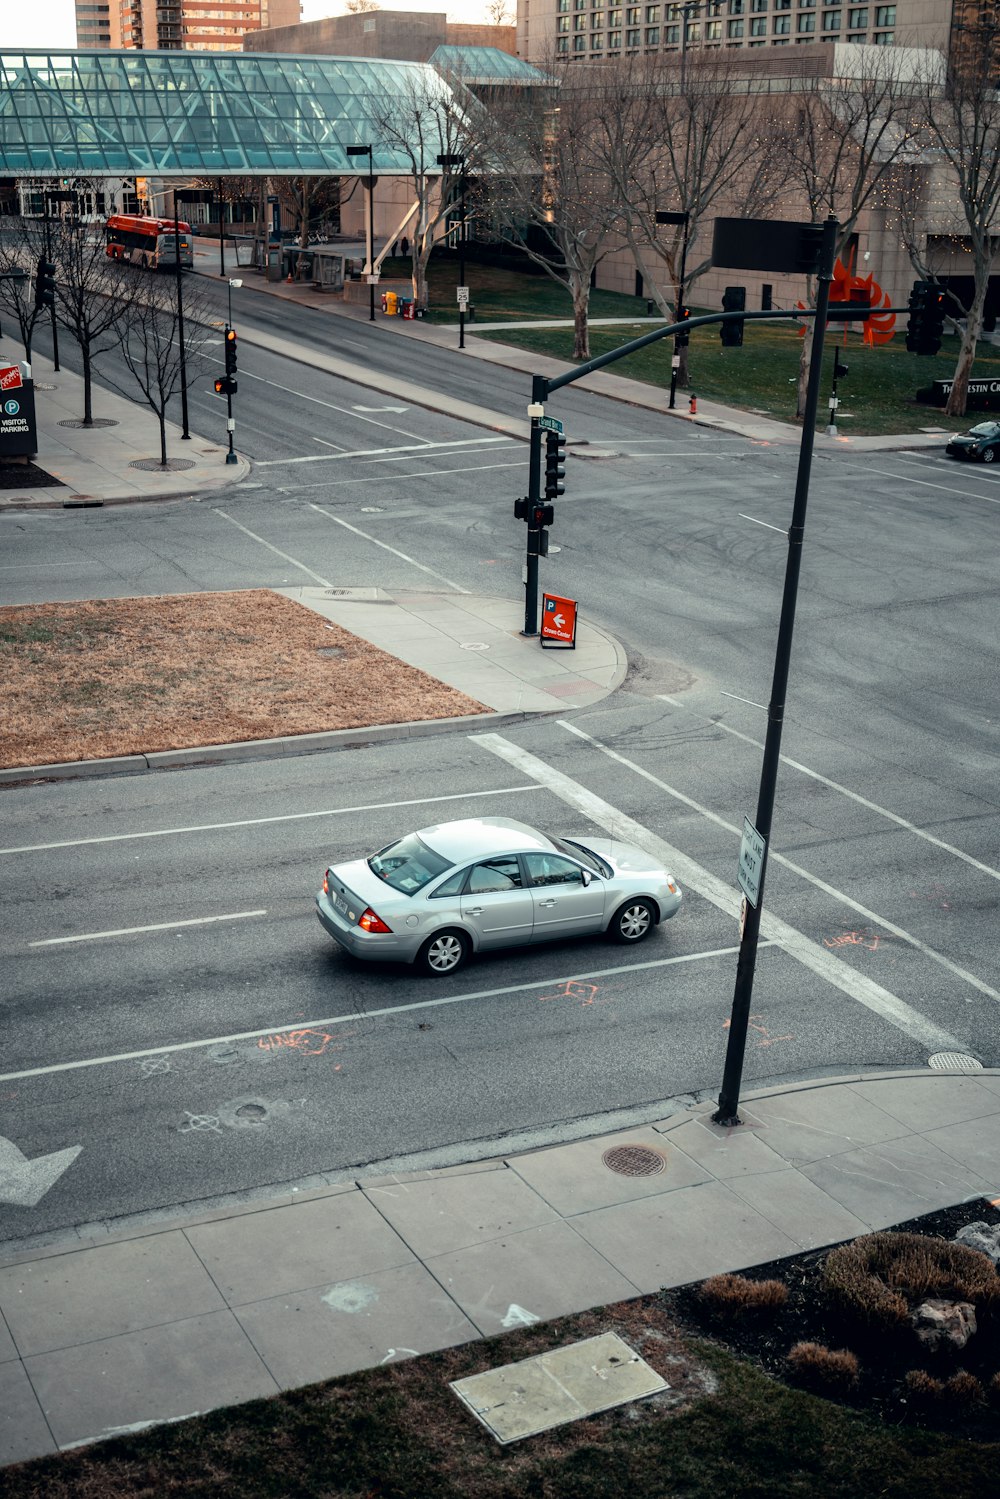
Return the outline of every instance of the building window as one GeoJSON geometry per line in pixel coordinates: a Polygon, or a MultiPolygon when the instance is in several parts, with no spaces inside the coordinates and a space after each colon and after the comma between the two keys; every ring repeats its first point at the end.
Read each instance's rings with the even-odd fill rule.
{"type": "Polygon", "coordinates": [[[863,32],[848,35],[847,40],[848,43],[861,44],[867,43],[867,34],[863,32]]]}
{"type": "Polygon", "coordinates": [[[566,15],[558,17],[557,22],[557,31],[560,33],[568,33],[570,29],[570,17],[566,15]]]}
{"type": "Polygon", "coordinates": [[[664,41],[666,45],[678,46],[680,39],[680,30],[679,26],[674,25],[664,27],[664,41]]]}
{"type": "Polygon", "coordinates": [[[742,16],[746,10],[745,0],[729,0],[728,13],[732,16],[742,16]]]}
{"type": "Polygon", "coordinates": [[[686,25],[685,29],[686,39],[688,43],[698,43],[700,40],[700,23],[694,22],[686,25]]]}
{"type": "Polygon", "coordinates": [[[863,8],[851,9],[848,14],[848,24],[850,29],[858,29],[867,28],[869,21],[869,15],[868,8],[863,8]]]}
{"type": "Polygon", "coordinates": [[[658,46],[660,37],[660,32],[659,27],[651,27],[646,29],[646,46],[658,46]]]}
{"type": "Polygon", "coordinates": [[[626,21],[629,26],[635,26],[640,24],[641,16],[641,7],[629,7],[626,13],[626,21]]]}
{"type": "Polygon", "coordinates": [[[608,23],[610,27],[615,28],[620,27],[622,23],[622,13],[620,9],[613,9],[608,11],[608,23]]]}
{"type": "Polygon", "coordinates": [[[791,18],[788,16],[776,16],[773,22],[773,35],[782,35],[790,33],[791,27],[791,18]]]}
{"type": "Polygon", "coordinates": [[[838,10],[823,12],[822,25],[824,31],[839,31],[841,27],[842,12],[838,10]]]}
{"type": "Polygon", "coordinates": [[[814,32],[816,19],[815,15],[811,13],[805,13],[799,15],[797,22],[797,30],[800,34],[814,32]]]}
{"type": "Polygon", "coordinates": [[[626,46],[632,48],[640,46],[641,35],[639,29],[630,29],[626,31],[626,46]]]}
{"type": "Polygon", "coordinates": [[[597,30],[603,31],[605,22],[604,11],[596,11],[591,15],[590,22],[590,27],[592,31],[597,30]]]}
{"type": "Polygon", "coordinates": [[[592,34],[590,40],[590,45],[591,51],[599,51],[603,49],[603,34],[592,34]]]}
{"type": "Polygon", "coordinates": [[[580,35],[576,35],[573,39],[573,48],[574,52],[579,53],[584,52],[586,45],[586,40],[584,36],[580,35]]]}
{"type": "Polygon", "coordinates": [[[573,28],[575,32],[583,32],[586,28],[586,15],[578,14],[573,17],[574,24],[573,28]]]}
{"type": "Polygon", "coordinates": [[[570,8],[570,0],[557,0],[557,12],[561,13],[568,12],[570,8]]]}
{"type": "Polygon", "coordinates": [[[608,37],[608,43],[609,49],[620,49],[621,45],[621,31],[610,31],[608,37]]]}
{"type": "Polygon", "coordinates": [[[874,34],[874,45],[887,46],[893,45],[894,41],[894,32],[879,32],[874,34]]]}
{"type": "Polygon", "coordinates": [[[750,33],[751,37],[761,37],[766,35],[766,18],[755,18],[751,19],[750,28],[750,33]]]}
{"type": "Polygon", "coordinates": [[[557,52],[561,54],[569,51],[569,39],[565,36],[559,36],[557,39],[557,52]]]}
{"type": "Polygon", "coordinates": [[[722,35],[722,21],[712,21],[705,24],[705,38],[706,42],[716,42],[720,40],[722,35]]]}
{"type": "Polygon", "coordinates": [[[727,33],[729,38],[742,38],[744,34],[744,22],[741,20],[729,20],[727,27],[727,33]]]}
{"type": "Polygon", "coordinates": [[[774,9],[777,11],[786,11],[791,9],[791,0],[774,0],[774,9]]]}
{"type": "Polygon", "coordinates": [[[894,26],[896,17],[896,5],[876,6],[875,15],[875,26],[880,28],[894,26]]]}
{"type": "Polygon", "coordinates": [[[647,5],[645,13],[645,17],[647,24],[655,24],[660,22],[660,5],[647,5]]]}

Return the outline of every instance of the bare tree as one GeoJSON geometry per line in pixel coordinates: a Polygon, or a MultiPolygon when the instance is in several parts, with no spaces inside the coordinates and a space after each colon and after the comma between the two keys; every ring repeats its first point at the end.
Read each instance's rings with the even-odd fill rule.
{"type": "Polygon", "coordinates": [[[488,0],[485,9],[485,14],[488,24],[499,26],[513,25],[515,17],[510,7],[509,0],[488,0]]]}
{"type": "Polygon", "coordinates": [[[309,245],[309,237],[317,221],[340,209],[340,184],[337,178],[313,176],[302,176],[280,179],[277,194],[282,207],[294,220],[298,232],[301,251],[296,268],[296,279],[305,277],[306,258],[305,253],[309,245]]]}
{"type": "MultiPolygon", "coordinates": [[[[919,148],[920,127],[914,82],[905,75],[906,63],[890,48],[883,48],[873,57],[871,48],[859,49],[857,67],[840,79],[804,80],[803,91],[789,96],[781,124],[781,149],[790,181],[807,207],[809,220],[817,224],[832,213],[840,223],[836,255],[843,254],[863,211],[875,205],[888,189],[894,170],[919,148]]],[[[813,340],[813,320],[809,320],[803,340],[799,369],[797,415],[803,415],[813,340]]],[[[816,289],[809,278],[806,301],[812,306],[816,289]]],[[[856,49],[842,49],[853,58],[856,49]]]]}
{"type": "Polygon", "coordinates": [[[48,310],[35,305],[34,294],[38,260],[44,251],[45,245],[42,227],[38,222],[19,216],[11,216],[0,220],[0,272],[24,271],[28,273],[28,280],[0,279],[0,308],[12,315],[16,321],[26,360],[30,362],[35,329],[48,310]]]}
{"type": "MultiPolygon", "coordinates": [[[[943,76],[929,69],[923,82],[922,99],[928,136],[940,160],[946,165],[964,221],[963,248],[972,253],[973,294],[965,318],[956,368],[945,411],[949,415],[964,415],[967,405],[969,380],[982,327],[984,309],[993,264],[994,244],[1000,210],[1000,94],[997,87],[997,26],[982,19],[965,26],[943,76]]],[[[912,258],[919,242],[914,234],[912,258]]]]}
{"type": "Polygon", "coordinates": [[[611,247],[613,233],[623,225],[621,200],[597,145],[599,131],[596,107],[601,96],[591,69],[563,69],[558,90],[537,90],[515,99],[495,101],[489,147],[495,170],[489,181],[489,201],[494,225],[503,238],[521,250],[571,296],[573,308],[575,359],[589,359],[589,299],[595,269],[611,247]]]}
{"type": "Polygon", "coordinates": [[[380,6],[376,0],[346,0],[345,7],[345,12],[350,13],[368,13],[379,10],[380,6]]]}
{"type": "MultiPolygon", "coordinates": [[[[751,218],[767,212],[787,180],[787,167],[775,149],[774,115],[768,97],[750,89],[746,67],[730,52],[700,50],[687,57],[683,74],[673,56],[628,58],[594,74],[597,93],[594,151],[624,208],[622,232],[644,283],[664,314],[688,302],[690,286],[711,266],[710,242],[704,230],[719,212],[751,218]],[[686,223],[657,227],[657,210],[686,215],[686,223]],[[659,288],[664,279],[670,289],[666,298],[659,288]]],[[[681,349],[680,384],[687,384],[687,346],[681,349]]]]}
{"type": "MultiPolygon", "coordinates": [[[[171,398],[179,391],[182,374],[176,289],[173,281],[131,270],[135,293],[128,302],[127,315],[117,324],[118,346],[122,359],[159,423],[161,466],[167,467],[166,430],[166,411],[171,398]]],[[[208,323],[213,313],[203,293],[193,288],[185,292],[185,327],[208,323]]],[[[189,339],[186,345],[186,371],[188,385],[198,376],[203,363],[197,344],[189,339]]],[[[101,372],[124,394],[129,394],[115,377],[114,372],[104,367],[101,372]]]]}
{"type": "Polygon", "coordinates": [[[474,168],[481,138],[476,122],[482,123],[486,117],[456,79],[450,83],[435,73],[408,71],[390,93],[368,96],[367,103],[376,143],[406,162],[416,206],[412,232],[412,286],[415,303],[427,307],[427,266],[435,240],[435,231],[450,211],[458,194],[459,180],[456,168],[437,165],[438,155],[462,155],[468,171],[474,168]]]}
{"type": "Polygon", "coordinates": [[[99,355],[118,344],[118,323],[127,307],[130,278],[123,262],[109,259],[103,235],[75,217],[58,220],[53,240],[53,259],[56,266],[56,311],[58,322],[74,336],[81,350],[84,388],[84,427],[93,426],[93,361],[99,355]]]}

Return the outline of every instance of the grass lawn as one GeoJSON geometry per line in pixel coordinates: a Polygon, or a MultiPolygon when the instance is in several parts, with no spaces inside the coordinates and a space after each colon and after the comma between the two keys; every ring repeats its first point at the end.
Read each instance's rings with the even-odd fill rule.
{"type": "Polygon", "coordinates": [[[195,1499],[498,1499],[857,1499],[864,1495],[909,1499],[922,1495],[975,1499],[994,1491],[1000,1447],[918,1428],[886,1426],[852,1409],[785,1386],[714,1342],[682,1336],[654,1295],[309,1387],[4,1470],[4,1499],[148,1499],[180,1494],[195,1499]],[[667,1379],[670,1391],[502,1448],[447,1388],[450,1381],[606,1331],[616,1331],[667,1379]]]}
{"type": "Polygon", "coordinates": [[[298,603],[265,589],[226,593],[5,607],[0,610],[0,670],[2,674],[0,767],[18,767],[479,713],[482,705],[334,625],[298,603]]]}
{"type": "MultiPolygon", "coordinates": [[[[953,375],[960,341],[945,337],[940,354],[932,358],[914,356],[905,350],[905,331],[888,345],[871,349],[863,344],[859,333],[849,332],[845,343],[842,329],[828,329],[825,362],[829,373],[822,382],[818,429],[825,430],[835,342],[851,374],[839,384],[838,425],[842,434],[866,435],[912,433],[928,426],[963,431],[982,417],[945,418],[939,409],[914,402],[915,391],[935,380],[953,375]]],[[[800,338],[796,325],[746,326],[743,347],[723,350],[716,327],[692,332],[689,386],[683,397],[684,408],[689,393],[786,421],[794,420],[800,338]]],[[[547,276],[529,276],[471,263],[465,267],[476,319],[466,329],[476,336],[572,362],[572,329],[524,329],[480,333],[476,324],[509,320],[513,322],[573,317],[570,296],[547,276]]],[[[669,387],[672,339],[665,339],[608,367],[609,372],[664,388],[669,387]]],[[[457,260],[432,258],[429,266],[430,321],[457,323],[457,260]]],[[[621,317],[651,327],[644,299],[595,289],[590,302],[590,318],[621,317]]],[[[591,328],[591,357],[596,357],[639,336],[644,327],[591,328]]],[[[976,361],[975,375],[1000,377],[1000,348],[983,342],[976,361]]],[[[387,262],[385,275],[408,273],[409,260],[387,262]]],[[[722,309],[697,306],[692,310],[698,314],[722,309]]]]}

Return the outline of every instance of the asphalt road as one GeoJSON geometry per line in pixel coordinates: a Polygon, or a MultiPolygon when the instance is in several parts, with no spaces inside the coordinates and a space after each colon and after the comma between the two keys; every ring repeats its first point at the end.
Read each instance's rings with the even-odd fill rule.
{"type": "MultiPolygon", "coordinates": [[[[80,1155],[35,1207],[0,1205],[0,1236],[10,1239],[412,1159],[444,1161],[497,1152],[507,1140],[551,1141],[656,1113],[673,1094],[718,1089],[735,968],[734,868],[743,814],[754,812],[785,549],[795,454],[709,433],[570,391],[552,410],[611,457],[572,460],[544,577],[625,642],[632,667],[623,691],[598,708],[483,739],[470,733],[299,759],[4,790],[0,888],[5,1020],[0,1132],[30,1158],[81,1144],[80,1155]],[[444,982],[350,963],[324,936],[311,905],[325,863],[372,849],[407,827],[488,811],[566,830],[625,829],[630,818],[663,843],[687,896],[680,915],[637,951],[593,941],[486,957],[444,982]]],[[[998,1065],[996,654],[993,544],[1000,479],[933,455],[817,458],[810,505],[765,915],[780,920],[759,954],[747,1081],[915,1063],[952,1046],[998,1065]]],[[[523,535],[510,504],[525,485],[525,446],[424,409],[386,410],[401,403],[243,344],[240,359],[241,446],[258,460],[250,481],[206,502],[0,515],[4,602],[324,582],[469,589],[518,596],[523,535]]],[[[469,381],[469,362],[433,350],[419,378],[465,381],[464,398],[496,405],[507,371],[487,396],[469,381]]],[[[216,437],[221,412],[206,382],[192,397],[193,429],[216,437]]],[[[380,351],[391,333],[352,324],[343,335],[380,351]]]]}

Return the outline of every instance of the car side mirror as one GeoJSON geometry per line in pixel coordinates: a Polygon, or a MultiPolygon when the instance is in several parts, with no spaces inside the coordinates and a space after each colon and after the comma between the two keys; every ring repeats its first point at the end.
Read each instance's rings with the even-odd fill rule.
{"type": "Polygon", "coordinates": [[[581,870],[583,885],[585,887],[589,886],[592,881],[593,877],[592,873],[586,869],[581,870]]]}

